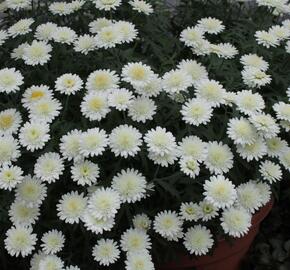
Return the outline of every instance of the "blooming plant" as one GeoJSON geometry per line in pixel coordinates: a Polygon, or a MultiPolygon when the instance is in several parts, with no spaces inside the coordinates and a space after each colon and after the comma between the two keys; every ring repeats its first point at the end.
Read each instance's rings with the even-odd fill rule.
{"type": "Polygon", "coordinates": [[[154,270],[160,258],[166,259],[177,247],[194,256],[209,254],[221,238],[239,238],[247,234],[251,227],[251,217],[271,199],[272,193],[278,191],[279,181],[290,171],[290,149],[288,145],[290,125],[290,82],[287,77],[290,66],[284,59],[289,51],[290,21],[282,18],[290,9],[286,1],[258,1],[250,10],[245,3],[233,3],[226,1],[184,1],[171,13],[164,1],[78,0],[63,2],[20,0],[4,0],[5,16],[0,34],[1,58],[0,81],[0,168],[1,238],[1,264],[10,265],[10,256],[22,257],[23,269],[41,270],[56,269],[90,269],[107,266],[130,270],[154,270]],[[252,18],[264,19],[256,14],[266,14],[265,23],[256,23],[252,18]],[[231,15],[223,20],[224,13],[218,9],[227,11],[231,15]]]}

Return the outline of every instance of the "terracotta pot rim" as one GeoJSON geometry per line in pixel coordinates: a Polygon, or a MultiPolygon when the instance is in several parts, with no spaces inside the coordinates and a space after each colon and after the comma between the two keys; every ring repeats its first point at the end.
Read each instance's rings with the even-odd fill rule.
{"type": "Polygon", "coordinates": [[[161,266],[161,270],[171,270],[183,269],[193,267],[200,267],[213,265],[223,260],[227,260],[232,257],[236,256],[237,257],[240,252],[240,259],[242,258],[249,248],[259,229],[259,226],[263,219],[268,215],[272,208],[274,201],[273,196],[270,201],[262,207],[253,215],[251,221],[252,225],[249,230],[249,231],[245,236],[238,238],[233,238],[234,241],[232,245],[224,238],[218,239],[217,245],[214,249],[212,255],[208,255],[198,256],[192,257],[188,255],[182,254],[179,256],[180,263],[172,262],[161,266]]]}

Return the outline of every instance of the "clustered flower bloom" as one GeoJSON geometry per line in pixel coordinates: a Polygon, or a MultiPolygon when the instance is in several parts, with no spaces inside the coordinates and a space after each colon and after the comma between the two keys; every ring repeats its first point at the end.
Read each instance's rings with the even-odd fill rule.
{"type": "MultiPolygon", "coordinates": [[[[9,39],[22,40],[7,55],[18,68],[9,66],[0,69],[0,95],[16,103],[0,111],[0,190],[16,195],[7,212],[12,226],[6,233],[4,242],[8,255],[25,257],[32,254],[31,269],[57,269],[78,270],[78,266],[67,266],[60,254],[70,239],[61,228],[46,228],[40,236],[36,234],[44,209],[53,208],[52,212],[63,226],[81,227],[84,234],[88,231],[97,236],[90,254],[100,266],[111,266],[125,253],[125,270],[154,270],[151,252],[155,236],[169,241],[182,243],[189,253],[198,256],[207,254],[214,246],[216,235],[212,222],[226,235],[236,238],[246,235],[250,229],[252,216],[271,200],[271,187],[282,179],[284,169],[290,171],[290,148],[283,134],[290,131],[290,86],[287,90],[285,99],[278,100],[270,106],[262,90],[274,81],[269,63],[260,55],[253,53],[243,54],[237,62],[242,65],[240,90],[228,89],[225,81],[211,73],[201,62],[188,57],[161,73],[145,59],[135,59],[122,64],[119,68],[81,65],[97,52],[105,52],[119,59],[122,49],[139,39],[137,26],[132,22],[101,17],[88,23],[89,33],[80,33],[69,25],[46,22],[36,25],[37,20],[30,18],[21,19],[0,32],[0,46],[5,46],[9,39]],[[152,198],[165,195],[182,199],[180,205],[154,206],[153,211],[146,208],[152,198]],[[182,198],[177,185],[200,183],[200,199],[190,197],[182,198]],[[234,179],[241,164],[245,167],[253,166],[252,179],[234,179]],[[52,69],[65,54],[76,61],[74,67],[52,69]],[[121,225],[123,230],[120,235],[114,235],[121,225]],[[29,76],[28,70],[33,70],[36,76],[29,76]],[[36,251],[38,237],[40,250],[36,251]]],[[[238,57],[239,51],[234,45],[225,42],[211,43],[211,37],[217,41],[226,27],[222,21],[212,17],[199,19],[194,26],[189,26],[180,33],[180,43],[194,55],[221,58],[222,63],[238,57]]],[[[262,30],[255,33],[257,44],[266,48],[275,47],[290,38],[290,22],[286,20],[280,25],[274,25],[268,31],[262,30]]],[[[64,22],[89,4],[81,0],[52,2],[48,7],[49,14],[64,22]]],[[[92,0],[90,5],[104,14],[113,14],[126,1],[116,0],[92,0]]],[[[140,16],[154,16],[154,7],[148,1],[132,0],[127,3],[132,11],[140,16]]],[[[18,12],[30,8],[31,0],[5,0],[9,10],[18,12]]],[[[285,5],[279,6],[273,1],[257,1],[259,5],[273,8],[281,14],[285,5]]]]}

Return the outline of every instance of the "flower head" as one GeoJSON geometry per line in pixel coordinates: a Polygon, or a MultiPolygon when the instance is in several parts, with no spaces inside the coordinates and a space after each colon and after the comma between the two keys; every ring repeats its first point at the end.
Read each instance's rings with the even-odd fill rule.
{"type": "Polygon", "coordinates": [[[205,227],[200,225],[195,225],[197,226],[191,227],[189,228],[185,234],[184,239],[184,245],[189,252],[190,254],[199,255],[205,255],[210,249],[213,245],[214,241],[213,241],[211,232],[205,227]]]}

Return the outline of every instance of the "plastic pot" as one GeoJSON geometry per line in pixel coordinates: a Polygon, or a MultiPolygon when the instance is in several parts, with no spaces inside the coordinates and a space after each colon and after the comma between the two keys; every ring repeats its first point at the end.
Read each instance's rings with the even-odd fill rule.
{"type": "Polygon", "coordinates": [[[234,239],[235,240],[231,243],[223,239],[219,241],[212,255],[202,256],[194,258],[186,255],[181,255],[178,262],[171,262],[167,264],[160,267],[159,270],[183,270],[190,269],[194,268],[198,270],[239,270],[239,266],[242,259],[249,249],[255,237],[259,231],[260,224],[263,220],[268,214],[272,208],[273,204],[273,199],[263,207],[252,217],[252,225],[247,235],[243,237],[234,239]]]}

